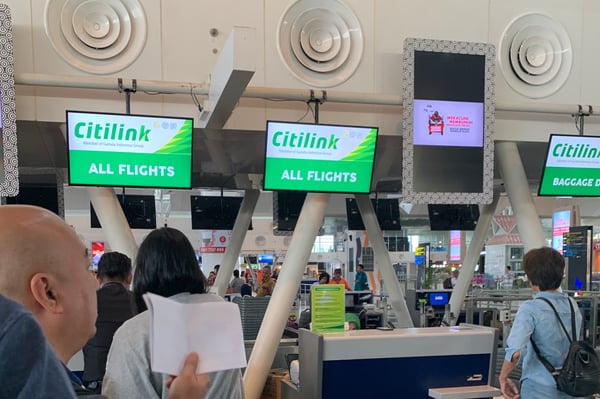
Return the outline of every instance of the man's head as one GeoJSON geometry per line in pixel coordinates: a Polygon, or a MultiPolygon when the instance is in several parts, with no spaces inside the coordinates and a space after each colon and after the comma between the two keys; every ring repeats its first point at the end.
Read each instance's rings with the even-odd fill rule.
{"type": "Polygon", "coordinates": [[[526,253],[523,259],[523,268],[531,285],[536,287],[541,291],[549,291],[558,289],[562,282],[564,274],[565,265],[565,261],[562,255],[557,250],[547,247],[533,249],[526,253]]]}
{"type": "Polygon", "coordinates": [[[510,265],[506,265],[506,272],[510,272],[511,270],[511,266],[510,265]]]}
{"type": "Polygon", "coordinates": [[[98,264],[98,269],[97,273],[99,279],[102,283],[107,282],[119,282],[128,285],[131,283],[132,273],[132,263],[130,258],[126,255],[119,252],[110,252],[103,254],[98,264]]]}
{"type": "Polygon", "coordinates": [[[269,266],[264,266],[262,270],[262,277],[263,281],[267,281],[271,279],[271,267],[269,266]]]}
{"type": "Polygon", "coordinates": [[[364,268],[362,264],[357,264],[357,272],[359,272],[363,271],[364,268]]]}
{"type": "Polygon", "coordinates": [[[334,270],[333,279],[337,281],[339,281],[340,280],[342,276],[342,272],[340,268],[338,268],[334,270]]]}
{"type": "Polygon", "coordinates": [[[234,278],[239,278],[240,275],[239,270],[238,271],[237,269],[233,271],[233,274],[234,278]]]}
{"type": "Polygon", "coordinates": [[[46,337],[61,360],[66,363],[95,333],[95,323],[97,314],[96,295],[97,283],[89,269],[90,261],[85,245],[80,241],[72,228],[56,215],[49,211],[38,207],[18,205],[0,205],[0,293],[20,302],[30,310],[39,322],[46,337]]]}
{"type": "Polygon", "coordinates": [[[455,269],[455,270],[452,271],[452,277],[453,277],[457,278],[459,274],[459,271],[455,269]]]}

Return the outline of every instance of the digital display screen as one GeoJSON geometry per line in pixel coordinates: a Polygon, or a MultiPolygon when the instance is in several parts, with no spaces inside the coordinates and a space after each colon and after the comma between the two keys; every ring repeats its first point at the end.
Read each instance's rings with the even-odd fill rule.
{"type": "Polygon", "coordinates": [[[460,261],[462,257],[461,256],[461,231],[456,230],[452,230],[450,233],[450,261],[460,261]]]}
{"type": "Polygon", "coordinates": [[[287,190],[315,192],[358,193],[366,194],[370,192],[378,129],[374,127],[361,127],[267,121],[265,170],[264,170],[264,190],[287,190]]]}
{"type": "Polygon", "coordinates": [[[92,262],[94,269],[97,269],[98,263],[105,251],[105,246],[104,242],[95,241],[93,242],[92,243],[92,262]]]}
{"type": "Polygon", "coordinates": [[[485,57],[476,55],[423,51],[415,51],[414,58],[413,151],[413,191],[418,192],[466,192],[475,193],[483,191],[484,97],[485,67],[485,57]]]}
{"type": "Polygon", "coordinates": [[[600,196],[600,137],[590,136],[556,135],[552,134],[550,138],[541,180],[539,187],[539,196],[600,196]]]}
{"type": "Polygon", "coordinates": [[[436,292],[434,293],[430,293],[429,296],[429,301],[431,306],[436,306],[445,305],[448,303],[449,299],[449,293],[447,292],[436,292]]]}
{"type": "Polygon", "coordinates": [[[267,264],[272,265],[274,260],[274,255],[272,254],[259,254],[257,255],[258,263],[261,264],[267,264]]]}
{"type": "Polygon", "coordinates": [[[552,248],[563,254],[563,233],[568,233],[570,228],[571,220],[571,210],[561,210],[553,213],[552,224],[552,248]]]}
{"type": "Polygon", "coordinates": [[[76,111],[67,111],[67,133],[69,164],[69,184],[74,185],[132,187],[191,188],[193,119],[183,118],[82,112],[76,111]]]}

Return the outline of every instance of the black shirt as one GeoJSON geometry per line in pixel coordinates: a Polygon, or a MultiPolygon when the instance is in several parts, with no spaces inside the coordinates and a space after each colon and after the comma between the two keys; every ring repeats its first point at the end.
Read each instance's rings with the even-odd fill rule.
{"type": "Polygon", "coordinates": [[[97,299],[98,317],[96,323],[96,335],[83,347],[84,361],[84,370],[83,379],[85,382],[96,381],[101,381],[104,377],[108,352],[112,343],[114,333],[124,322],[135,315],[136,311],[135,303],[133,297],[133,293],[125,288],[121,283],[110,282],[103,285],[97,292],[97,299]]]}

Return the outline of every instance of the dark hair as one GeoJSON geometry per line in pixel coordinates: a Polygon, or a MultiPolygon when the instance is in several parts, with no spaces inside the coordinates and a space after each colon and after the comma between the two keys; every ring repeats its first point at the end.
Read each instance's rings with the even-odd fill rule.
{"type": "Polygon", "coordinates": [[[119,252],[108,252],[103,254],[98,263],[98,276],[103,279],[106,278],[124,281],[126,280],[132,269],[132,263],[130,258],[126,255],[119,252]]]}
{"type": "Polygon", "coordinates": [[[523,268],[528,278],[530,284],[538,286],[541,291],[555,290],[559,287],[563,279],[565,264],[563,256],[557,251],[548,247],[540,247],[542,248],[533,249],[526,253],[523,259],[523,268]]]}
{"type": "Polygon", "coordinates": [[[239,278],[239,270],[235,269],[233,272],[233,275],[235,278],[239,278]]]}
{"type": "Polygon", "coordinates": [[[321,272],[319,275],[318,279],[320,283],[321,278],[322,279],[325,278],[327,279],[327,283],[329,282],[330,278],[330,277],[329,273],[325,272],[321,272]]]}
{"type": "Polygon", "coordinates": [[[334,274],[338,273],[340,274],[342,273],[342,269],[341,268],[337,268],[334,270],[334,274]]]}
{"type": "Polygon", "coordinates": [[[133,290],[139,313],[147,308],[141,295],[149,292],[166,297],[185,292],[193,293],[206,293],[206,280],[198,265],[194,249],[185,235],[179,230],[168,227],[163,227],[153,231],[147,235],[140,246],[136,257],[133,290]]]}
{"type": "Polygon", "coordinates": [[[247,284],[243,284],[241,287],[240,292],[241,296],[252,296],[252,290],[251,286],[247,284]]]}
{"type": "Polygon", "coordinates": [[[509,265],[507,265],[506,268],[507,270],[511,270],[511,266],[509,265]]]}
{"type": "Polygon", "coordinates": [[[360,267],[363,269],[364,269],[364,268],[363,264],[359,263],[358,265],[357,263],[357,268],[360,267]]]}
{"type": "Polygon", "coordinates": [[[214,266],[214,270],[217,272],[218,272],[220,268],[220,264],[218,264],[214,266]]]}

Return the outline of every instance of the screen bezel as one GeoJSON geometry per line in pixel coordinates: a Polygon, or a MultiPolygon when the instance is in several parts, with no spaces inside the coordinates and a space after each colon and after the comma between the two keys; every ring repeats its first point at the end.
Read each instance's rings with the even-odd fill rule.
{"type": "MultiPolygon", "coordinates": [[[[180,189],[192,189],[194,154],[194,119],[191,117],[169,116],[146,114],[133,114],[106,112],[96,112],[73,110],[65,110],[67,152],[67,167],[68,181],[70,186],[93,187],[121,187],[144,188],[157,188],[180,189]],[[146,184],[134,185],[129,184],[125,186],[121,185],[102,184],[94,183],[87,184],[83,183],[73,183],[71,177],[71,150],[69,130],[69,114],[110,115],[129,117],[138,117],[164,119],[176,119],[191,122],[192,134],[190,140],[190,148],[191,148],[189,164],[190,175],[189,184],[185,185],[173,185],[169,186],[159,185],[144,185],[146,184]]],[[[111,151],[105,151],[109,153],[111,151]]]]}
{"type": "Polygon", "coordinates": [[[303,123],[299,122],[293,122],[277,120],[266,120],[265,137],[265,154],[263,166],[263,191],[294,191],[331,193],[350,194],[370,194],[372,190],[374,169],[377,152],[377,143],[379,135],[379,128],[374,126],[331,124],[303,123]],[[328,190],[307,190],[306,188],[292,189],[288,187],[283,188],[272,185],[267,187],[265,178],[267,169],[267,149],[269,141],[269,126],[274,123],[277,123],[304,126],[313,126],[328,127],[328,126],[340,128],[346,127],[351,128],[370,129],[374,129],[377,131],[375,141],[375,147],[373,153],[369,178],[368,191],[328,190]]]}
{"type": "Polygon", "coordinates": [[[491,44],[485,43],[475,43],[427,39],[407,38],[404,43],[403,62],[404,66],[403,83],[403,170],[402,187],[403,201],[418,204],[488,204],[492,202],[493,198],[494,144],[493,140],[494,110],[495,47],[491,44]],[[414,147],[413,143],[414,113],[414,68],[416,51],[447,53],[454,54],[477,55],[484,57],[485,74],[483,102],[484,106],[483,121],[483,161],[482,190],[477,192],[430,192],[416,191],[413,185],[414,172],[413,167],[414,147]]]}

